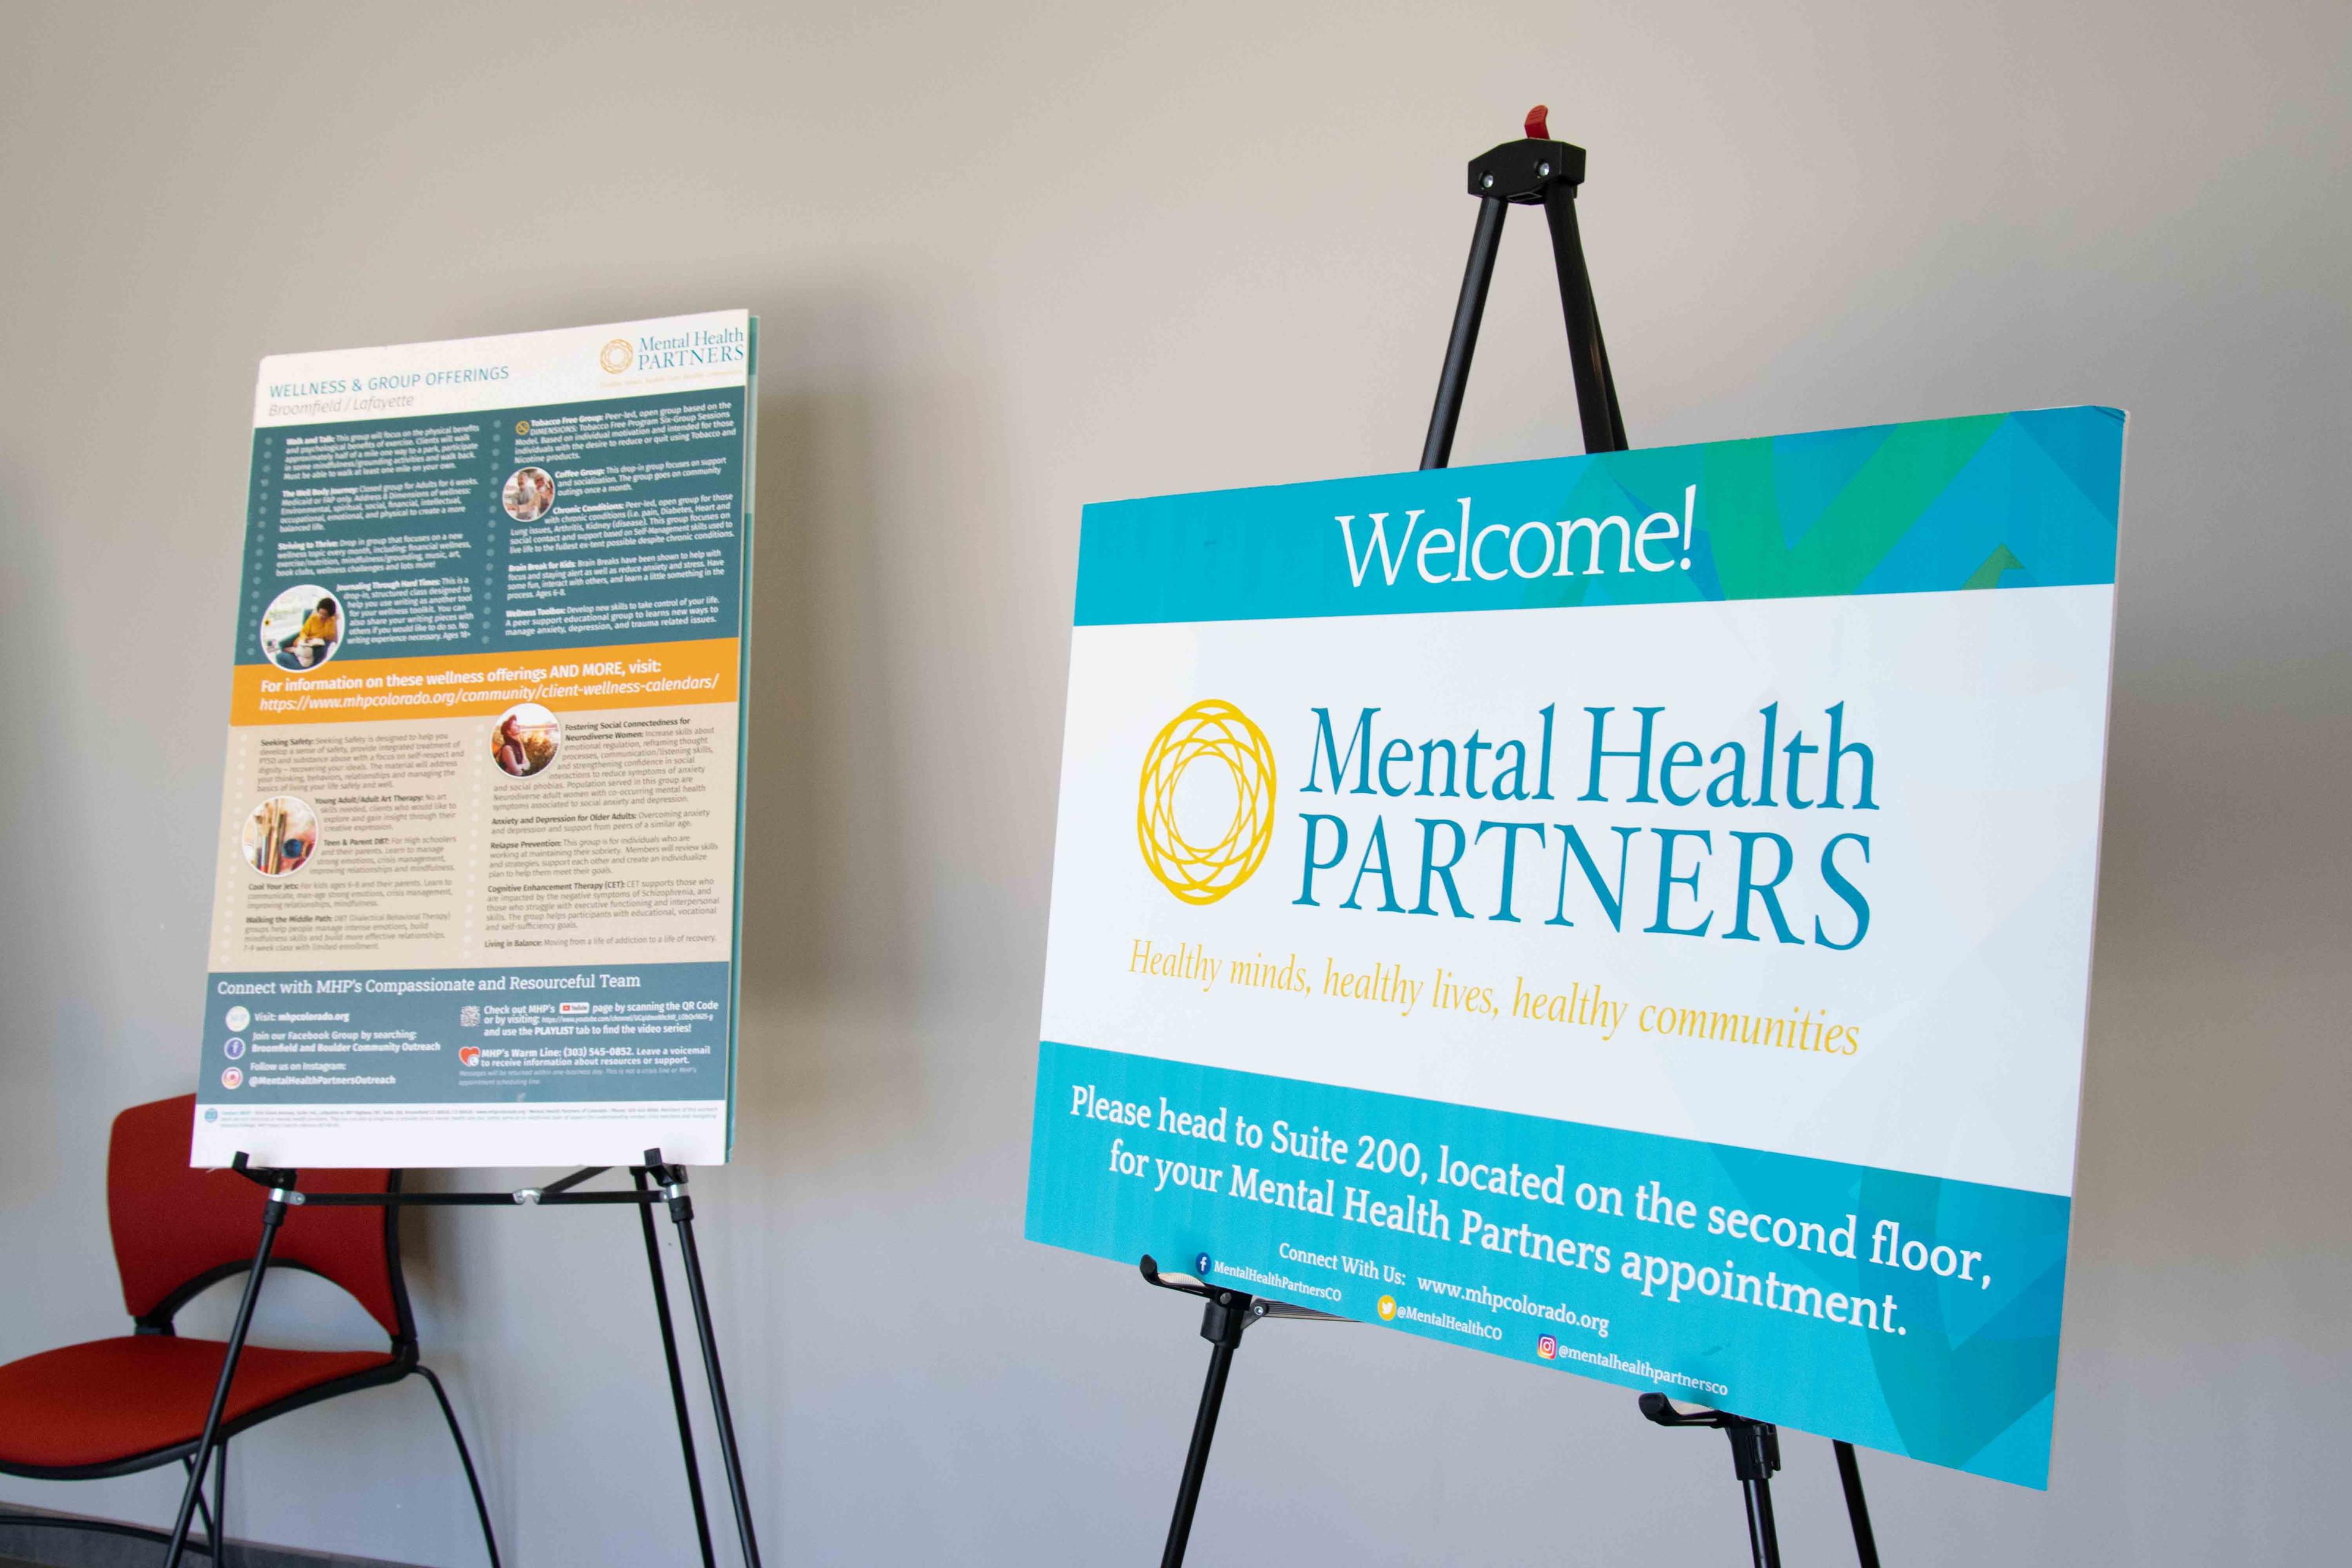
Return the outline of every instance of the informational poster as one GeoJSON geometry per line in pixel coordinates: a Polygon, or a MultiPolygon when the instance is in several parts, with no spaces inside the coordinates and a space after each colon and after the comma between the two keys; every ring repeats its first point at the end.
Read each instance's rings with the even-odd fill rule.
{"type": "Polygon", "coordinates": [[[751,542],[756,321],[739,310],[519,335],[271,357],[261,363],[257,395],[192,1162],[336,1167],[627,1163],[656,1146],[673,1162],[722,1163],[730,1145],[751,542]]]}
{"type": "Polygon", "coordinates": [[[1030,1237],[1436,1339],[2037,1487],[2047,1484],[2096,879],[2124,419],[2116,409],[2080,407],[1099,505],[1083,519],[1027,1215],[1030,1237]]]}

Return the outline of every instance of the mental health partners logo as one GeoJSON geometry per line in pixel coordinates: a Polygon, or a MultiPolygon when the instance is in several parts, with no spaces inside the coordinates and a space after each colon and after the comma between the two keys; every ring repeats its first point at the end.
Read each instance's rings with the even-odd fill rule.
{"type": "Polygon", "coordinates": [[[603,346],[598,357],[598,362],[602,369],[608,374],[616,375],[628,370],[634,362],[634,351],[630,342],[625,338],[614,338],[603,346]]]}
{"type": "Polygon", "coordinates": [[[1197,906],[1216,902],[1249,880],[1264,862],[1272,838],[1276,777],[1274,752],[1264,732],[1236,705],[1218,700],[1203,700],[1188,707],[1159,732],[1144,758],[1139,777],[1137,816],[1138,843],[1146,865],[1159,881],[1180,900],[1197,906]],[[1218,835],[1197,842],[1186,835],[1178,820],[1179,790],[1190,768],[1207,761],[1225,769],[1233,793],[1232,814],[1218,835]]]}

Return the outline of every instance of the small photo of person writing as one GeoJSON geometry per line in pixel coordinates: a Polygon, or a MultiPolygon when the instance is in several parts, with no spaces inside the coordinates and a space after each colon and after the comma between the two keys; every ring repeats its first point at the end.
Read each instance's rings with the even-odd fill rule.
{"type": "Polygon", "coordinates": [[[248,814],[242,834],[242,848],[247,861],[257,872],[265,877],[290,876],[314,858],[320,843],[320,825],[315,807],[296,796],[280,795],[263,800],[248,814]]]}
{"type": "Polygon", "coordinates": [[[502,773],[520,778],[534,776],[548,768],[555,759],[561,742],[561,722],[550,710],[534,702],[523,702],[508,709],[494,726],[490,738],[492,762],[502,773]]]}
{"type": "Polygon", "coordinates": [[[346,633],[345,619],[340,601],[332,592],[318,584],[304,584],[283,590],[273,600],[260,620],[259,639],[266,657],[279,668],[297,673],[317,669],[331,660],[346,633]]]}
{"type": "Polygon", "coordinates": [[[501,496],[503,507],[509,517],[519,522],[531,522],[541,517],[551,508],[555,496],[554,479],[548,470],[538,467],[523,467],[515,471],[505,483],[501,496]]]}

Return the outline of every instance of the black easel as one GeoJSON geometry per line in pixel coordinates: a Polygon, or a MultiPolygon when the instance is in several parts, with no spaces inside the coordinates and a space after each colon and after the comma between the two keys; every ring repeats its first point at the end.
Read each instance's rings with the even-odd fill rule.
{"type": "Polygon", "coordinates": [[[1205,1256],[1197,1261],[1201,1277],[1164,1275],[1148,1253],[1139,1259],[1139,1271],[1148,1284],[1205,1300],[1201,1336],[1212,1345],[1211,1360],[1162,1558],[1162,1568],[1181,1568],[1233,1357],[1248,1325],[1266,1318],[1345,1322],[1335,1315],[1208,1284],[1211,1263],[1205,1256]]]}
{"type": "MultiPolygon", "coordinates": [[[[1743,1485],[1753,1562],[1759,1568],[1780,1568],[1780,1560],[1769,1484],[1770,1476],[1781,1467],[1776,1426],[1703,1407],[1685,1412],[1664,1394],[1647,1393],[1638,1398],[1642,1415],[1657,1425],[1671,1427],[1715,1427],[1724,1431],[1731,1445],[1736,1477],[1743,1485]]],[[[1843,1440],[1833,1440],[1832,1446],[1861,1568],[1879,1568],[1879,1561],[1853,1446],[1843,1440]]]]}
{"type": "MultiPolygon", "coordinates": [[[[217,1441],[219,1426],[277,1236],[290,1207],[310,1205],[366,1207],[500,1207],[577,1205],[636,1205],[639,1209],[656,1311],[703,1568],[717,1568],[663,1268],[651,1215],[652,1205],[665,1205],[677,1230],[745,1568],[760,1568],[761,1560],[744,1487],[739,1448],[725,1389],[693,1227],[685,1166],[666,1163],[655,1148],[632,1171],[632,1190],[575,1190],[611,1167],[586,1167],[542,1186],[503,1192],[425,1193],[303,1193],[294,1170],[250,1166],[246,1152],[236,1153],[231,1169],[269,1190],[257,1248],[232,1327],[224,1363],[174,1522],[164,1568],[181,1568],[208,1461],[217,1453],[225,1471],[226,1443],[217,1441]]],[[[222,1540],[216,1502],[208,1521],[215,1558],[222,1540]]],[[[465,1462],[478,1510],[484,1506],[469,1458],[465,1462]]]]}
{"type": "MultiPolygon", "coordinates": [[[[1584,149],[1549,138],[1547,107],[1538,104],[1526,118],[1526,138],[1498,145],[1468,164],[1468,190],[1480,205],[1420,466],[1425,471],[1448,465],[1508,206],[1542,205],[1551,237],[1585,447],[1591,453],[1625,450],[1628,444],[1580,242],[1574,199],[1586,172],[1584,149]]],[[[1202,1336],[1212,1343],[1212,1357],[1162,1559],[1162,1568],[1181,1568],[1233,1356],[1249,1322],[1276,1316],[1329,1320],[1330,1315],[1161,1275],[1148,1254],[1139,1263],[1147,1283],[1206,1298],[1202,1336]]],[[[1716,1411],[1679,1412],[1664,1394],[1640,1396],[1642,1414],[1662,1426],[1718,1426],[1732,1439],[1736,1472],[1745,1489],[1755,1568],[1780,1568],[1768,1482],[1780,1465],[1777,1426],[1716,1411]]],[[[1851,1444],[1833,1444],[1861,1568],[1880,1568],[1858,1468],[1851,1444]]]]}

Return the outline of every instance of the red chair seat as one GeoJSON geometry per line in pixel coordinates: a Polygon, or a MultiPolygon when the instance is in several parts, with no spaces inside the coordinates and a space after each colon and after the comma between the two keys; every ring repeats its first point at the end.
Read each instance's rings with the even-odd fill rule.
{"type": "MultiPolygon", "coordinates": [[[[89,1342],[45,1352],[0,1366],[0,1468],[65,1469],[106,1466],[198,1440],[227,1348],[222,1342],[147,1334],[89,1342]]],[[[383,1352],[284,1350],[247,1345],[223,1416],[226,1425],[324,1384],[390,1366],[395,1358],[383,1352]]]]}

